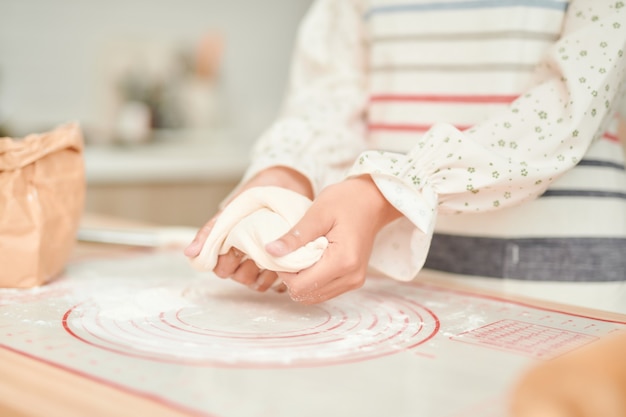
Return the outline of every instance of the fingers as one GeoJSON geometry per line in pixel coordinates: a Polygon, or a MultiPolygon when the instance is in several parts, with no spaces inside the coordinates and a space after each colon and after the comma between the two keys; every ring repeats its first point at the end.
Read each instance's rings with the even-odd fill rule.
{"type": "Polygon", "coordinates": [[[346,292],[360,288],[365,282],[365,271],[358,259],[351,259],[337,251],[330,245],[323,257],[312,267],[297,273],[279,273],[278,277],[286,284],[290,297],[295,301],[305,304],[317,304],[338,296],[346,292]]]}
{"type": "Polygon", "coordinates": [[[290,231],[278,239],[267,244],[265,248],[270,255],[279,257],[287,254],[326,234],[333,226],[331,221],[319,210],[314,206],[311,207],[297,224],[292,227],[290,231]]]}
{"type": "Polygon", "coordinates": [[[249,286],[254,284],[259,274],[259,269],[256,265],[252,260],[246,260],[238,266],[238,267],[234,272],[231,277],[231,279],[244,285],[249,286]]]}
{"type": "Polygon", "coordinates": [[[264,292],[271,288],[274,283],[278,278],[277,272],[266,270],[262,270],[258,275],[255,282],[249,286],[250,288],[260,292],[264,292]]]}
{"type": "Polygon", "coordinates": [[[231,278],[235,281],[247,286],[255,291],[264,292],[271,288],[274,283],[279,278],[275,271],[264,270],[260,271],[256,264],[251,260],[247,260],[240,264],[234,273],[231,278]]]}
{"type": "Polygon", "coordinates": [[[218,262],[214,271],[216,275],[222,278],[230,278],[237,282],[247,286],[254,290],[261,292],[265,292],[275,283],[278,278],[276,272],[268,270],[260,270],[256,264],[250,259],[244,261],[244,254],[234,247],[229,252],[219,257],[218,262]]]}
{"type": "Polygon", "coordinates": [[[227,253],[218,257],[217,263],[213,271],[218,277],[224,278],[231,277],[239,267],[242,262],[243,258],[243,253],[235,248],[231,248],[227,253]]]}
{"type": "Polygon", "coordinates": [[[217,215],[216,215],[199,229],[196,235],[193,240],[184,250],[184,254],[188,257],[192,258],[198,256],[201,251],[203,246],[207,239],[217,219],[217,215]]]}

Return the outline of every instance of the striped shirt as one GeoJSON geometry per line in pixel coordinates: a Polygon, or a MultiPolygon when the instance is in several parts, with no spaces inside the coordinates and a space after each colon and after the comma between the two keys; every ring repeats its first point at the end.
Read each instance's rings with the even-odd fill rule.
{"type": "Polygon", "coordinates": [[[468,275],[536,280],[609,281],[626,280],[626,176],[624,154],[615,131],[617,106],[624,93],[626,74],[626,9],[620,0],[316,0],[300,26],[288,90],[280,116],[256,144],[244,181],[264,168],[277,165],[290,166],[310,178],[315,192],[348,176],[370,174],[385,197],[405,216],[385,227],[377,237],[370,262],[373,268],[399,280],[411,280],[424,267],[468,275]]]}

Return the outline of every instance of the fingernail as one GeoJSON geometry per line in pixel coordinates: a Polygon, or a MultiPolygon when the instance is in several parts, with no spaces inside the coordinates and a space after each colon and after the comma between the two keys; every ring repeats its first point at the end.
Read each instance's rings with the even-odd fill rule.
{"type": "Polygon", "coordinates": [[[259,278],[248,287],[251,288],[251,289],[257,291],[261,286],[264,282],[260,282],[263,281],[259,278]]]}
{"type": "Polygon", "coordinates": [[[283,293],[287,291],[288,287],[287,286],[284,282],[281,282],[281,283],[271,288],[276,292],[279,293],[283,293]]]}
{"type": "Polygon", "coordinates": [[[277,256],[283,256],[290,252],[289,251],[286,245],[283,241],[279,240],[278,240],[271,242],[266,245],[266,250],[271,254],[277,256]]]}

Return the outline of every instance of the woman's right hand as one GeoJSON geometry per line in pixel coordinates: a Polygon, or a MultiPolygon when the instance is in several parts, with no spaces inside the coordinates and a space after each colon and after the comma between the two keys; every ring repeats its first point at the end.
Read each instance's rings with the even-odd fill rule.
{"type": "MultiPolygon", "coordinates": [[[[278,277],[274,271],[265,270],[261,271],[252,260],[242,261],[244,254],[234,248],[227,253],[219,256],[216,266],[213,271],[218,276],[222,278],[229,278],[258,291],[265,291],[271,287],[278,277]]],[[[313,193],[311,183],[305,176],[290,168],[277,166],[265,169],[240,186],[236,193],[231,196],[231,200],[244,191],[250,188],[260,186],[276,186],[292,190],[312,199],[313,193]]],[[[219,211],[205,224],[199,230],[193,240],[183,252],[189,259],[198,256],[220,213],[219,211]]]]}

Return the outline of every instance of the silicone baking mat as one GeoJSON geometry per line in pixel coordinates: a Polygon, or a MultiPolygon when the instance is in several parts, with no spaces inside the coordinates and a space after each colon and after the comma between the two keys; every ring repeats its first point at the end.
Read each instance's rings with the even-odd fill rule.
{"type": "Polygon", "coordinates": [[[29,290],[0,290],[0,347],[5,348],[193,414],[222,417],[257,416],[353,416],[504,417],[508,393],[522,371],[535,362],[555,357],[615,331],[625,328],[625,324],[547,310],[505,300],[431,286],[419,282],[405,283],[371,277],[363,288],[320,305],[305,306],[292,302],[286,294],[257,293],[230,281],[194,271],[183,256],[173,251],[80,261],[70,265],[64,277],[46,286],[29,290]]]}

